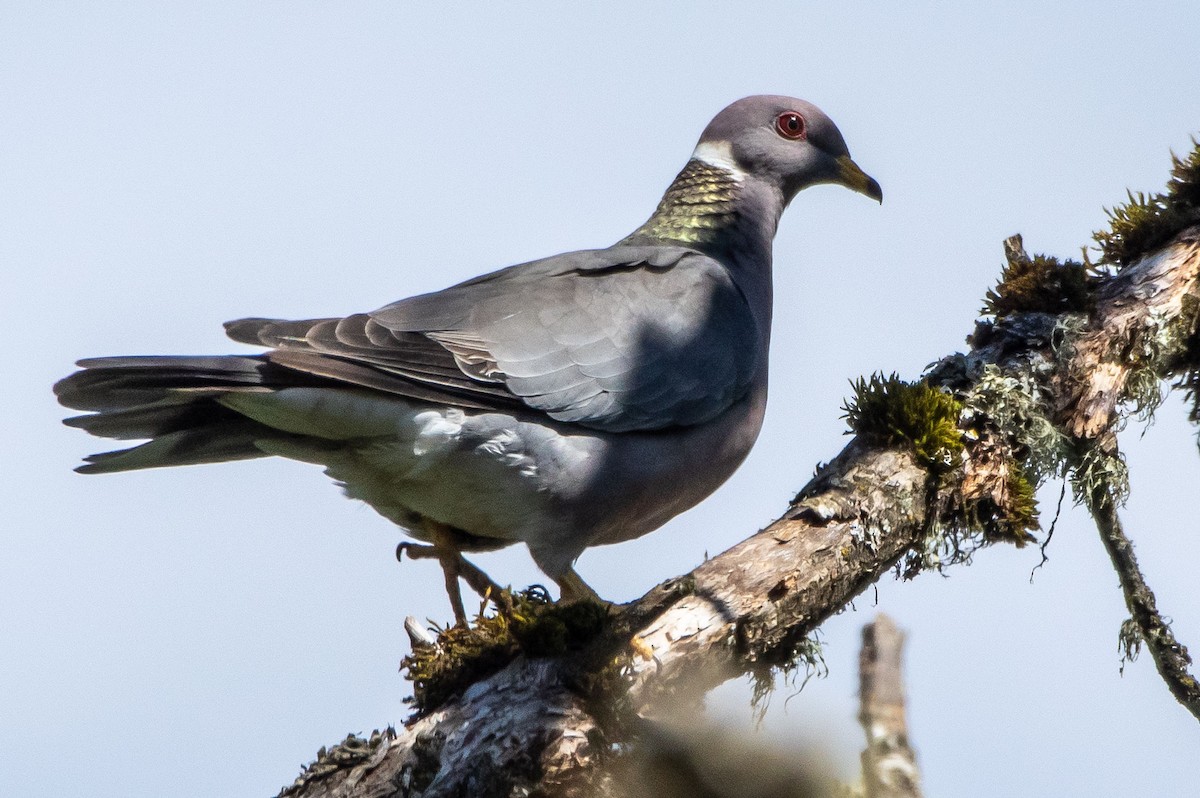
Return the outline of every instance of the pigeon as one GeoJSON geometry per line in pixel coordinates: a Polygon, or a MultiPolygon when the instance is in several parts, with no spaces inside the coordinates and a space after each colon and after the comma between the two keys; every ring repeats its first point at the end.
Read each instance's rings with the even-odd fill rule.
{"type": "Polygon", "coordinates": [[[612,247],[570,252],[493,271],[454,286],[341,318],[286,320],[248,317],[224,325],[232,340],[268,348],[260,354],[213,356],[124,356],[86,359],[53,389],[63,406],[90,412],[64,422],[98,436],[146,443],[89,457],[77,471],[93,474],[274,456],[317,464],[353,498],[363,501],[421,543],[401,543],[398,554],[439,560],[456,621],[465,622],[459,579],[486,597],[500,592],[493,581],[462,555],[524,542],[538,567],[559,586],[561,601],[599,598],[573,568],[585,548],[641,537],[713,493],[743,462],[759,433],[765,409],[772,305],[772,243],[782,212],[799,191],[814,184],[836,183],[882,202],[881,186],[855,164],[836,125],[813,104],[787,96],[744,97],[725,108],[705,128],[692,154],[647,221],[612,247]]]}

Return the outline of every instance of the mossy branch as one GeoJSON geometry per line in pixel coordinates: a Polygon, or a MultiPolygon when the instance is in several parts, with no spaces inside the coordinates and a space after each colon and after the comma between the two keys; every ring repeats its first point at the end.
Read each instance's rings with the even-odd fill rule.
{"type": "Polygon", "coordinates": [[[1044,313],[1056,315],[1067,313],[1091,313],[1095,300],[1093,290],[1101,277],[1082,263],[1073,260],[1061,261],[1054,257],[1040,254],[1030,257],[1025,251],[1018,235],[1006,241],[1006,264],[997,285],[987,292],[982,310],[984,314],[999,318],[1021,313],[1044,313]]]}
{"type": "Polygon", "coordinates": [[[849,428],[852,432],[880,445],[909,445],[922,465],[936,472],[948,470],[956,464],[964,446],[958,422],[963,407],[954,397],[924,382],[907,383],[894,374],[886,377],[876,374],[867,379],[860,378],[852,383],[853,395],[843,407],[849,428]]]}
{"type": "Polygon", "coordinates": [[[953,560],[973,545],[1005,540],[1020,544],[1037,528],[1032,489],[1040,480],[1070,471],[1079,500],[1092,504],[1125,586],[1140,636],[1160,641],[1173,692],[1194,712],[1195,681],[1188,683],[1186,654],[1154,611],[1152,595],[1137,572],[1114,509],[1126,486],[1123,463],[1114,451],[1115,430],[1131,411],[1151,409],[1162,395],[1161,380],[1194,375],[1200,286],[1200,228],[1173,227],[1196,202],[1200,155],[1178,162],[1166,200],[1174,215],[1145,212],[1156,228],[1141,232],[1115,218],[1113,234],[1123,246],[1105,254],[1123,265],[1117,272],[1085,274],[1086,301],[1079,301],[1079,268],[1024,255],[1019,240],[1008,249],[1022,289],[994,288],[993,319],[977,325],[969,352],[943,358],[918,384],[880,375],[859,382],[846,410],[857,437],[810,481],[778,520],[743,542],[605,618],[594,639],[574,638],[579,625],[533,608],[523,632],[499,622],[505,655],[480,674],[456,683],[402,730],[322,760],[344,764],[296,787],[295,796],[506,795],[518,793],[616,795],[603,780],[608,756],[636,738],[634,719],[685,702],[732,677],[793,663],[816,628],[894,566],[909,574],[953,560]],[[1161,250],[1133,252],[1147,241],[1170,241],[1161,250]],[[1055,296],[1049,304],[1038,304],[1038,284],[1055,296]]]}
{"type": "Polygon", "coordinates": [[[1094,237],[1101,250],[1103,260],[1108,263],[1124,267],[1164,245],[1186,228],[1200,223],[1200,143],[1193,139],[1193,149],[1185,158],[1172,155],[1171,177],[1164,193],[1128,192],[1128,201],[1109,211],[1110,223],[1108,229],[1097,232],[1094,237]]]}
{"type": "Polygon", "coordinates": [[[1200,721],[1200,684],[1189,669],[1193,662],[1185,646],[1176,639],[1169,624],[1158,611],[1154,593],[1146,582],[1138,564],[1131,541],[1125,534],[1114,496],[1099,486],[1091,495],[1089,504],[1106,550],[1118,575],[1131,620],[1122,626],[1120,637],[1124,658],[1135,659],[1143,643],[1149,651],[1159,673],[1172,694],[1196,719],[1200,721]]]}

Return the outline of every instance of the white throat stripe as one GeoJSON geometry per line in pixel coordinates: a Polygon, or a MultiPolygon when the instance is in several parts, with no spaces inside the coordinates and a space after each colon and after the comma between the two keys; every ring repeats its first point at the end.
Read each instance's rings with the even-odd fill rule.
{"type": "Polygon", "coordinates": [[[732,153],[731,144],[727,141],[708,141],[698,144],[693,153],[692,158],[712,166],[729,172],[738,180],[744,179],[745,172],[737,165],[732,153]]]}

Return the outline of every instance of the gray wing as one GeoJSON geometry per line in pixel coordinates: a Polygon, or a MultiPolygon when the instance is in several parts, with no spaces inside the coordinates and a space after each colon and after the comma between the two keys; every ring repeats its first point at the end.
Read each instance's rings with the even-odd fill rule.
{"type": "Polygon", "coordinates": [[[226,325],[233,339],[278,347],[280,358],[296,348],[324,354],[321,376],[337,378],[343,366],[368,367],[394,381],[390,388],[375,382],[370,386],[413,396],[410,386],[452,404],[538,411],[556,420],[608,431],[652,430],[696,424],[712,419],[746,394],[763,356],[752,310],[724,267],[704,254],[682,248],[619,246],[610,249],[569,253],[495,272],[438,292],[406,299],[373,312],[344,318],[296,322],[248,319],[226,325]]]}

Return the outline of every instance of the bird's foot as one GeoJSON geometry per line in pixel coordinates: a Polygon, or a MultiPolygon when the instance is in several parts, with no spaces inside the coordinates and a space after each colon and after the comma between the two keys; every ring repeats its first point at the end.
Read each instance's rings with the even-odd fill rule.
{"type": "Polygon", "coordinates": [[[486,602],[491,601],[501,613],[511,614],[512,606],[511,593],[503,589],[478,567],[463,557],[458,551],[445,546],[401,542],[396,549],[397,560],[402,561],[406,554],[411,560],[436,559],[441,563],[445,578],[447,592],[458,625],[468,625],[466,613],[458,583],[460,577],[486,602]]]}

